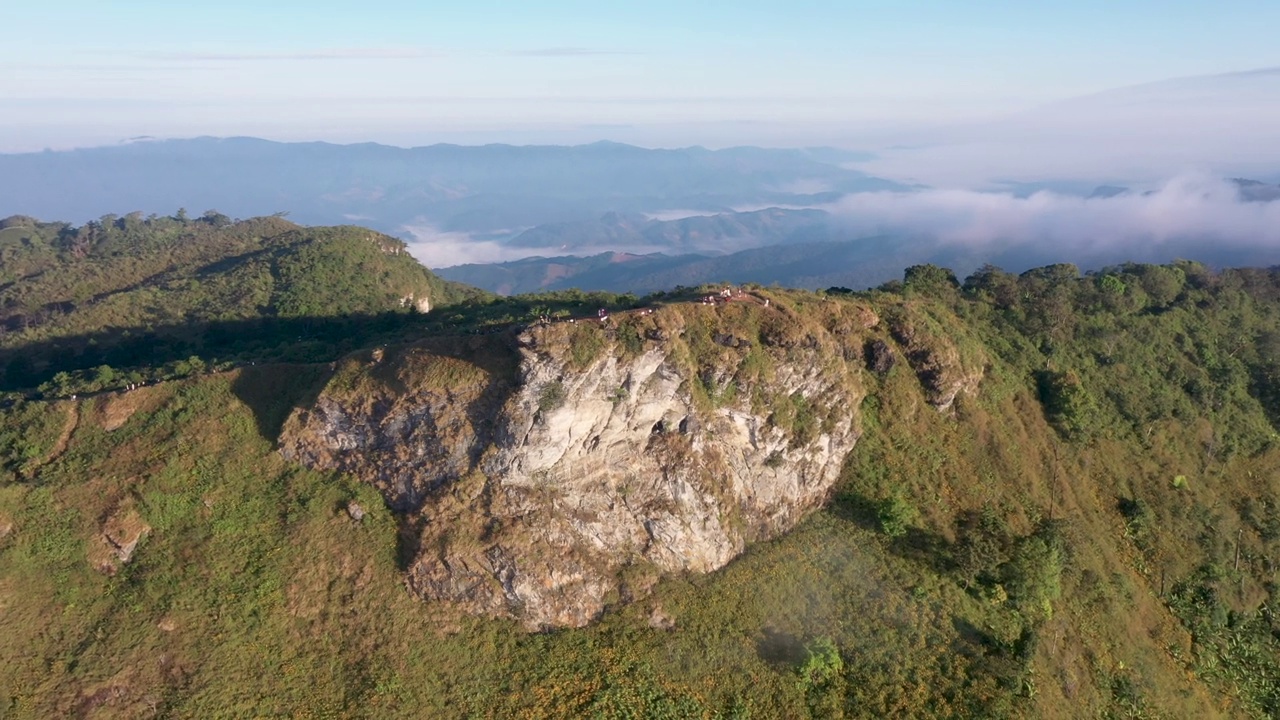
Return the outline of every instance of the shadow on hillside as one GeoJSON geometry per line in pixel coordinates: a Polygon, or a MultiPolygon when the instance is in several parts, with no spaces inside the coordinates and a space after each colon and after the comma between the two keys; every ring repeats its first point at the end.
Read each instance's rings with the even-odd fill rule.
{"type": "Polygon", "coordinates": [[[394,515],[397,525],[396,552],[396,566],[401,573],[409,571],[422,550],[422,534],[427,522],[426,518],[420,515],[408,515],[398,513],[394,515]]]}
{"type": "Polygon", "coordinates": [[[273,364],[242,368],[232,383],[232,392],[253,412],[258,429],[262,436],[273,443],[277,441],[286,420],[296,409],[312,406],[330,373],[327,365],[273,364]]]}
{"type": "Polygon", "coordinates": [[[807,658],[807,652],[803,641],[798,637],[790,633],[784,632],[771,627],[766,627],[756,644],[757,656],[766,663],[784,668],[792,668],[800,665],[807,658]]]}
{"type": "Polygon", "coordinates": [[[846,491],[837,494],[828,506],[827,510],[840,519],[854,524],[866,530],[877,531],[880,525],[875,501],[857,492],[846,491]]]}
{"type": "Polygon", "coordinates": [[[1257,365],[1250,370],[1250,394],[1260,402],[1262,408],[1273,428],[1280,430],[1280,373],[1274,363],[1274,358],[1272,363],[1257,365]]]}
{"type": "MultiPolygon", "coordinates": [[[[361,348],[433,338],[459,338],[510,332],[543,315],[592,318],[600,306],[616,312],[641,306],[641,301],[629,296],[575,293],[561,296],[533,296],[477,301],[437,308],[427,314],[402,311],[334,316],[276,317],[230,320],[195,320],[164,325],[140,324],[22,342],[13,338],[15,334],[37,334],[52,319],[38,314],[12,317],[0,329],[0,338],[14,344],[0,350],[0,392],[22,392],[35,396],[37,388],[63,373],[93,373],[107,365],[115,376],[136,371],[132,382],[150,382],[184,375],[191,359],[222,368],[248,366],[252,363],[327,363],[361,348]]],[[[90,388],[82,377],[78,383],[51,389],[54,396],[123,387],[130,381],[90,388]]],[[[643,301],[650,306],[684,300],[686,294],[670,293],[643,301]]]]}
{"type": "Polygon", "coordinates": [[[31,391],[61,373],[73,373],[109,366],[115,374],[136,370],[148,370],[150,379],[167,379],[179,371],[173,366],[196,358],[205,366],[216,365],[231,367],[247,366],[255,362],[309,363],[330,361],[348,352],[381,341],[402,341],[445,330],[433,319],[407,312],[329,317],[271,318],[183,323],[142,328],[114,329],[24,343],[0,350],[0,391],[31,391]]]}
{"type": "MultiPolygon", "coordinates": [[[[290,412],[314,401],[330,372],[329,363],[363,348],[424,342],[432,353],[464,359],[479,366],[494,377],[506,379],[515,375],[514,352],[487,352],[496,342],[492,335],[511,334],[513,323],[454,322],[442,317],[404,312],[329,317],[270,318],[177,324],[139,329],[113,329],[62,338],[39,340],[0,350],[0,393],[20,393],[32,399],[83,396],[202,374],[210,371],[241,370],[232,387],[237,397],[253,410],[261,435],[274,442],[290,412]]],[[[507,339],[497,340],[503,347],[513,347],[507,339]]]]}
{"type": "MultiPolygon", "coordinates": [[[[890,539],[886,548],[895,555],[920,564],[940,573],[950,572],[954,567],[951,552],[951,545],[943,535],[908,526],[904,534],[890,539]]],[[[847,491],[838,494],[828,506],[828,511],[836,517],[866,530],[883,533],[877,502],[857,492],[847,491]]]]}

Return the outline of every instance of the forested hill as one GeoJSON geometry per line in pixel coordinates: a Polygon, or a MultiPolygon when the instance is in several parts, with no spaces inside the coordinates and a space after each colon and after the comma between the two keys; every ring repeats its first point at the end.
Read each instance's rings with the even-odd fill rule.
{"type": "Polygon", "coordinates": [[[1275,717],[1280,714],[1280,434],[1280,270],[1127,264],[1084,275],[1068,264],[1013,275],[988,266],[961,282],[943,267],[917,266],[875,292],[809,292],[750,286],[720,302],[700,302],[709,286],[637,298],[576,293],[444,301],[425,315],[399,307],[406,278],[437,286],[378,235],[354,228],[302,229],[274,217],[230,225],[216,218],[119,219],[86,229],[7,220],[4,291],[33,299],[60,268],[90,288],[66,312],[5,336],[8,384],[23,391],[0,406],[0,713],[12,718],[273,716],[412,717],[1275,717]],[[188,314],[120,330],[170,301],[188,314]],[[135,389],[110,375],[122,371],[163,381],[135,389]],[[579,627],[529,633],[542,619],[579,627]],[[377,281],[347,278],[364,261],[377,281]],[[147,242],[123,242],[137,221],[147,242]],[[133,314],[101,314],[115,302],[133,314]]]}
{"type": "Polygon", "coordinates": [[[264,320],[313,319],[412,311],[419,312],[475,294],[470,288],[440,279],[412,258],[401,241],[354,225],[311,229],[274,216],[236,222],[212,211],[200,217],[107,216],[79,227],[63,223],[44,223],[21,215],[0,220],[0,353],[7,362],[16,362],[8,384],[20,383],[45,357],[58,357],[67,365],[68,356],[90,352],[77,367],[91,367],[105,361],[103,351],[124,346],[114,359],[117,364],[136,365],[147,361],[146,353],[156,345],[155,330],[164,328],[184,342],[211,324],[264,320]]]}

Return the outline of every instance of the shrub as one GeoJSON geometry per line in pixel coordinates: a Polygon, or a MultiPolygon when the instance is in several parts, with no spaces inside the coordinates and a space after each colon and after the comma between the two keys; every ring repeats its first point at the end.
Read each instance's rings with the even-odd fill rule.
{"type": "Polygon", "coordinates": [[[805,444],[816,438],[820,430],[820,424],[814,408],[804,396],[797,392],[789,396],[793,408],[792,421],[792,444],[797,447],[805,444]]]}
{"type": "Polygon", "coordinates": [[[1071,371],[1042,371],[1038,377],[1040,396],[1047,418],[1064,437],[1073,438],[1082,438],[1092,433],[1097,422],[1097,410],[1095,401],[1084,387],[1078,375],[1071,371]]]}
{"type": "Polygon", "coordinates": [[[604,340],[598,329],[585,323],[578,323],[570,333],[570,357],[573,365],[580,370],[588,367],[599,356],[605,345],[604,340]]]}
{"type": "Polygon", "coordinates": [[[890,537],[899,537],[905,534],[918,517],[918,511],[906,498],[896,493],[879,502],[877,506],[877,519],[883,533],[890,537]]]}
{"type": "Polygon", "coordinates": [[[553,412],[564,404],[566,397],[566,392],[562,382],[558,380],[545,384],[540,391],[538,401],[538,410],[545,413],[553,412]]]}
{"type": "Polygon", "coordinates": [[[616,405],[618,403],[623,401],[628,397],[629,393],[625,386],[618,386],[608,397],[609,400],[616,405]]]}
{"type": "Polygon", "coordinates": [[[829,637],[820,637],[805,646],[805,658],[797,670],[802,688],[808,690],[824,686],[843,672],[844,666],[838,647],[829,637]]]}
{"type": "Polygon", "coordinates": [[[643,341],[637,328],[631,324],[624,324],[618,328],[617,335],[618,343],[628,355],[639,355],[643,350],[643,341]]]}
{"type": "Polygon", "coordinates": [[[1025,539],[1019,544],[1006,568],[1004,585],[1015,608],[1025,617],[1034,622],[1046,620],[1053,616],[1052,603],[1061,596],[1061,578],[1064,567],[1064,549],[1060,537],[1049,528],[1039,532],[1025,539]]]}

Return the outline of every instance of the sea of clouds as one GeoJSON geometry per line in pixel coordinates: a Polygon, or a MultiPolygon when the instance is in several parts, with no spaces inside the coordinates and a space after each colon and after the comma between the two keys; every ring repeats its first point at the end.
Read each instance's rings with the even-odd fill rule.
{"type": "MultiPolygon", "coordinates": [[[[821,206],[849,239],[894,236],[928,251],[949,247],[968,251],[970,255],[991,255],[1028,250],[1045,262],[1073,262],[1081,264],[1127,260],[1170,260],[1179,255],[1212,261],[1226,252],[1248,252],[1251,262],[1280,263],[1280,201],[1264,202],[1243,200],[1235,183],[1207,173],[1187,172],[1147,189],[1139,189],[1108,197],[1084,197],[1045,190],[1024,197],[1013,193],[954,189],[929,189],[907,192],[852,193],[833,204],[821,206]]],[[[473,237],[467,233],[442,231],[425,221],[403,227],[411,237],[410,252],[429,267],[510,261],[536,254],[556,254],[509,247],[499,239],[473,237]]],[[[663,249],[648,247],[590,247],[592,253],[607,250],[642,253],[663,249]]],[[[672,218],[688,216],[672,211],[672,218]]]]}
{"type": "Polygon", "coordinates": [[[905,193],[866,193],[849,195],[827,209],[855,235],[903,234],[951,245],[994,250],[1026,244],[1053,249],[1065,256],[1094,254],[1098,252],[1158,250],[1161,246],[1200,243],[1208,245],[1280,250],[1280,202],[1252,202],[1243,200],[1235,183],[1202,173],[1185,173],[1170,179],[1151,190],[1106,197],[1082,197],[1044,191],[1025,197],[1004,193],[963,190],[927,190],[905,193]]]}

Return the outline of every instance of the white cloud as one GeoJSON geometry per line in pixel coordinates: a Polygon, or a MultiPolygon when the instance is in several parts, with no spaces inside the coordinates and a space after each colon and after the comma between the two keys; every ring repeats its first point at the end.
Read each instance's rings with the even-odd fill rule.
{"type": "Polygon", "coordinates": [[[426,221],[418,221],[401,227],[402,231],[408,233],[413,239],[406,241],[409,253],[428,268],[435,268],[474,263],[491,263],[504,262],[530,256],[528,248],[514,249],[508,248],[496,241],[475,239],[471,234],[463,232],[442,231],[426,221]]]}
{"type": "MultiPolygon", "coordinates": [[[[1233,250],[1249,251],[1263,263],[1273,252],[1280,263],[1280,202],[1247,202],[1240,199],[1235,185],[1210,174],[1185,173],[1168,180],[1148,191],[1139,190],[1108,198],[1087,198],[1045,191],[1021,198],[1013,194],[954,189],[850,194],[837,203],[824,207],[848,237],[893,236],[924,254],[947,248],[963,250],[966,257],[997,259],[1005,252],[1035,262],[1074,262],[1085,266],[1127,260],[1157,259],[1164,262],[1180,255],[1208,260],[1233,250]]],[[[429,267],[505,262],[535,255],[590,255],[605,251],[672,252],[671,247],[638,247],[512,248],[490,235],[479,238],[463,232],[445,232],[424,220],[401,228],[413,236],[409,251],[429,267]]],[[[738,238],[727,246],[688,248],[700,252],[733,252],[758,245],[738,238]]],[[[701,211],[674,209],[653,214],[663,220],[709,214],[701,211]]]]}
{"type": "Polygon", "coordinates": [[[635,55],[642,54],[635,51],[580,47],[548,47],[513,51],[509,55],[520,57],[588,57],[618,55],[635,55]]]}
{"type": "Polygon", "coordinates": [[[645,217],[652,220],[665,221],[672,221],[695,217],[711,217],[722,213],[724,211],[685,209],[668,209],[644,213],[645,217]]]}
{"type": "Polygon", "coordinates": [[[1086,255],[1117,250],[1152,250],[1167,244],[1204,243],[1207,247],[1280,248],[1280,202],[1247,202],[1240,200],[1234,184],[1203,174],[1182,174],[1145,193],[1129,193],[1109,198],[1081,198],[1043,191],[1022,199],[1011,194],[953,190],[931,190],[909,193],[870,193],[849,195],[828,209],[854,232],[866,234],[895,233],[934,239],[945,245],[956,245],[992,251],[1029,244],[1067,254],[1086,255]]]}
{"type": "Polygon", "coordinates": [[[805,179],[799,179],[779,185],[776,190],[784,193],[804,195],[805,194],[818,194],[832,191],[834,189],[829,182],[816,178],[809,178],[805,179]]]}
{"type": "Polygon", "coordinates": [[[209,52],[189,51],[148,54],[142,57],[149,59],[172,61],[208,61],[231,62],[280,60],[285,61],[338,60],[364,60],[403,59],[431,57],[439,57],[443,53],[425,48],[322,48],[293,52],[209,52]]]}

